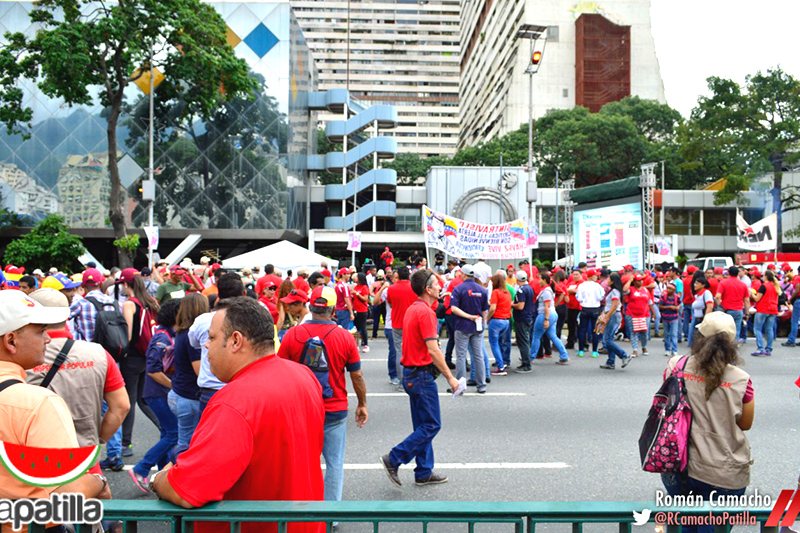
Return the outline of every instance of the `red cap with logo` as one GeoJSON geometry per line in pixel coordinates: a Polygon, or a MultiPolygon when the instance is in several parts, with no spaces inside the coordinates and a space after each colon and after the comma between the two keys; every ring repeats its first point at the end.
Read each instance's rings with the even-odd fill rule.
{"type": "Polygon", "coordinates": [[[324,269],[319,272],[319,273],[326,277],[331,277],[331,271],[327,269],[324,269]]]}
{"type": "Polygon", "coordinates": [[[279,299],[284,303],[289,304],[297,302],[304,303],[308,302],[309,298],[306,292],[298,289],[293,289],[286,297],[279,299]]]}
{"type": "Polygon", "coordinates": [[[88,285],[100,285],[105,279],[103,275],[95,268],[89,268],[84,271],[82,279],[83,284],[88,285]]]}
{"type": "Polygon", "coordinates": [[[721,267],[718,267],[714,268],[714,274],[723,274],[724,269],[721,267]]]}
{"type": "Polygon", "coordinates": [[[687,274],[692,274],[700,269],[697,267],[693,265],[689,265],[686,269],[687,274]]]}
{"type": "Polygon", "coordinates": [[[792,269],[791,265],[787,264],[789,263],[784,262],[781,266],[781,270],[786,271],[788,271],[792,269]]]}
{"type": "Polygon", "coordinates": [[[126,268],[121,271],[119,279],[114,283],[131,283],[136,275],[140,275],[140,272],[133,268],[126,268]]]}

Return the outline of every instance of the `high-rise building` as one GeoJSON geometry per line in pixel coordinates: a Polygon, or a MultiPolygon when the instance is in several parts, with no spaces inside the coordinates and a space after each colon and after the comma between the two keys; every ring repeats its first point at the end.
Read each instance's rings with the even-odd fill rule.
{"type": "Polygon", "coordinates": [[[546,27],[547,41],[539,70],[533,77],[534,118],[542,117],[549,109],[568,109],[580,104],[595,112],[605,103],[633,95],[662,102],[666,101],[650,23],[650,0],[603,0],[588,2],[572,0],[464,0],[462,8],[461,90],[460,95],[461,123],[459,147],[470,146],[517,129],[529,119],[530,78],[526,71],[530,61],[530,41],[515,37],[522,24],[533,24],[546,27]]]}
{"type": "MultiPolygon", "coordinates": [[[[459,0],[291,0],[291,5],[314,57],[319,74],[319,90],[348,88],[353,97],[367,104],[391,104],[398,108],[400,122],[395,130],[385,134],[397,137],[399,153],[417,153],[422,156],[451,155],[455,152],[459,133],[459,15],[460,11],[459,0]]],[[[341,116],[321,114],[321,121],[340,120],[341,116]]]]}

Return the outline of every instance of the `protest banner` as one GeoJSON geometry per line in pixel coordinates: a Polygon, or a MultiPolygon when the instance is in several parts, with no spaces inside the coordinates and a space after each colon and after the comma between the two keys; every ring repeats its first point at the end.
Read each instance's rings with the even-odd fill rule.
{"type": "Polygon", "coordinates": [[[740,249],[756,251],[768,251],[777,248],[777,214],[774,213],[752,224],[748,224],[743,217],[739,214],[737,209],[737,244],[740,249]]]}
{"type": "MultiPolygon", "coordinates": [[[[428,206],[423,206],[423,226],[426,247],[439,249],[452,256],[467,259],[481,258],[486,259],[507,259],[528,257],[529,246],[528,242],[530,237],[525,219],[521,218],[502,224],[497,225],[473,223],[431,210],[428,206]]],[[[538,247],[538,231],[534,238],[538,247]]]]}

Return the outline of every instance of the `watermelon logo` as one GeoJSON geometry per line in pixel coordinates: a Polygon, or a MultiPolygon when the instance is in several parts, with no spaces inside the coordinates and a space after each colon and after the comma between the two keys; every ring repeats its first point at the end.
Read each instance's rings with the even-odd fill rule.
{"type": "Polygon", "coordinates": [[[96,462],[100,449],[100,445],[76,448],[40,448],[14,444],[0,441],[0,460],[8,471],[16,478],[29,485],[41,487],[58,486],[66,484],[82,476],[96,462]]]}

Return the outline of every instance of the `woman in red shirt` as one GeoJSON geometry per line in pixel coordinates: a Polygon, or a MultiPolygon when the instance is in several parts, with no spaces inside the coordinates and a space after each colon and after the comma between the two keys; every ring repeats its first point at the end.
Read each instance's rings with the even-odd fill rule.
{"type": "Polygon", "coordinates": [[[567,319],[567,297],[566,274],[563,270],[559,270],[553,274],[553,280],[555,284],[555,298],[554,305],[558,316],[558,320],[556,328],[556,333],[559,338],[561,338],[563,327],[567,319]]]}
{"type": "Polygon", "coordinates": [[[511,316],[511,296],[506,286],[506,281],[502,273],[496,273],[491,279],[493,288],[490,299],[490,307],[488,313],[488,329],[489,343],[495,358],[497,369],[491,372],[492,375],[508,375],[505,367],[510,364],[511,336],[510,320],[511,316]]]}
{"type": "Polygon", "coordinates": [[[573,349],[577,338],[577,321],[582,307],[575,297],[577,291],[577,287],[583,282],[582,273],[578,270],[574,270],[571,277],[566,281],[567,293],[567,316],[566,321],[568,329],[568,335],[566,349],[573,349]]]}
{"type": "Polygon", "coordinates": [[[646,277],[642,274],[636,274],[629,278],[623,289],[626,296],[627,306],[627,316],[630,316],[632,320],[632,328],[631,341],[633,350],[631,357],[637,357],[640,342],[642,355],[648,355],[647,346],[647,319],[650,315],[650,310],[651,296],[649,291],[643,287],[643,281],[646,277]]]}
{"type": "Polygon", "coordinates": [[[778,312],[778,298],[782,292],[773,272],[768,269],[764,274],[764,283],[758,288],[754,298],[756,310],[754,328],[756,338],[757,350],[750,355],[754,356],[770,356],[772,351],[772,346],[775,335],[775,322],[778,312]],[[764,339],[766,333],[766,344],[764,339]]]}
{"type": "Polygon", "coordinates": [[[355,316],[354,323],[361,337],[362,352],[365,353],[369,352],[368,339],[367,322],[370,291],[365,273],[361,272],[357,274],[357,283],[353,289],[353,308],[355,316]]]}

